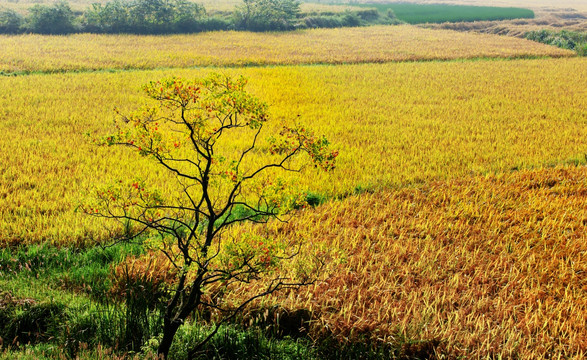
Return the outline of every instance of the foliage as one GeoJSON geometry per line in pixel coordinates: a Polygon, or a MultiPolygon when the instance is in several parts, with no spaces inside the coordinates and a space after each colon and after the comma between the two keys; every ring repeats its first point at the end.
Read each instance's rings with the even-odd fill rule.
{"type": "Polygon", "coordinates": [[[7,9],[0,9],[0,34],[15,34],[21,32],[24,21],[22,16],[13,10],[7,9]]]}
{"type": "MultiPolygon", "coordinates": [[[[194,359],[209,359],[213,358],[226,359],[296,359],[300,360],[305,359],[318,359],[310,342],[306,340],[277,339],[256,328],[243,329],[239,326],[231,325],[222,325],[218,331],[217,335],[206,344],[199,355],[194,359]]],[[[177,333],[177,342],[172,346],[169,359],[184,359],[188,355],[187,350],[203,339],[211,329],[209,325],[202,325],[196,322],[189,322],[177,333]]],[[[147,343],[143,349],[146,353],[155,352],[159,339],[154,337],[147,343]]]]}
{"type": "Polygon", "coordinates": [[[304,25],[308,28],[334,28],[343,27],[343,17],[336,15],[327,16],[321,15],[323,16],[308,16],[303,19],[304,25]]]}
{"type": "MultiPolygon", "coordinates": [[[[25,30],[33,33],[56,34],[76,32],[85,33],[168,34],[240,29],[259,31],[291,30],[309,27],[329,27],[356,26],[370,24],[388,24],[396,23],[380,15],[376,9],[355,9],[351,11],[349,7],[320,5],[314,4],[306,7],[308,12],[301,13],[299,0],[248,0],[239,6],[237,0],[232,4],[233,12],[227,10],[212,12],[212,16],[208,16],[203,5],[187,0],[112,0],[92,3],[90,7],[81,11],[76,8],[76,19],[69,11],[67,23],[77,24],[63,31],[55,13],[50,13],[51,8],[40,4],[24,18],[11,9],[0,12],[0,33],[17,33],[25,30]],[[23,23],[38,22],[36,12],[43,11],[43,18],[50,18],[41,25],[24,27],[23,23]],[[329,11],[321,11],[323,6],[329,11]]],[[[206,2],[206,5],[217,10],[219,4],[206,2]]],[[[62,6],[69,8],[69,4],[61,1],[62,6]]]]}
{"type": "Polygon", "coordinates": [[[0,349],[5,342],[6,347],[18,347],[22,345],[31,344],[46,341],[59,335],[59,325],[64,314],[64,307],[62,304],[50,302],[44,303],[37,303],[31,299],[22,300],[16,299],[9,292],[1,292],[0,297],[0,335],[0,349]]]}
{"type": "MultiPolygon", "coordinates": [[[[275,170],[300,172],[304,166],[296,161],[297,155],[307,153],[314,165],[327,171],[334,169],[337,152],[328,150],[329,142],[300,125],[284,126],[280,133],[265,142],[259,137],[268,119],[267,105],[244,90],[247,80],[242,77],[235,79],[221,74],[212,74],[206,78],[190,81],[174,77],[148,83],[143,90],[156,104],[122,116],[116,126],[117,132],[102,138],[99,143],[106,146],[123,145],[148,158],[168,173],[168,182],[176,186],[167,198],[160,190],[150,190],[142,179],[124,180],[96,189],[95,196],[80,206],[83,212],[122,223],[122,240],[129,240],[145,234],[155,234],[151,246],[164,254],[169,263],[171,282],[163,319],[162,337],[157,352],[167,358],[176,333],[192,313],[206,309],[217,313],[216,327],[187,353],[189,358],[196,356],[201,348],[218,330],[221,324],[231,319],[250,302],[285,287],[295,287],[314,281],[305,273],[300,274],[277,271],[279,266],[296,255],[299,239],[276,243],[266,237],[229,234],[228,230],[234,225],[246,222],[263,223],[272,218],[277,218],[304,201],[275,176],[275,170]],[[249,284],[266,279],[266,287],[234,307],[224,303],[223,294],[239,284],[249,284]],[[266,160],[260,163],[250,154],[261,151],[268,152],[266,160]],[[236,141],[243,138],[246,144],[239,147],[236,141]]],[[[125,288],[127,310],[138,316],[130,326],[135,331],[147,323],[148,305],[158,292],[156,278],[145,273],[125,288]]],[[[128,279],[132,274],[126,266],[124,278],[128,279]]],[[[135,339],[140,342],[143,338],[139,334],[135,339]]]]}
{"type": "Polygon", "coordinates": [[[166,285],[171,283],[177,274],[177,270],[172,268],[167,258],[161,253],[155,253],[149,252],[138,257],[130,256],[115,266],[111,274],[112,280],[112,285],[108,292],[116,299],[122,300],[126,306],[123,322],[123,330],[120,337],[120,347],[132,351],[138,351],[146,340],[154,333],[158,332],[162,325],[160,316],[153,318],[153,312],[159,315],[167,295],[167,289],[166,285]]]}
{"type": "Polygon", "coordinates": [[[236,28],[239,29],[254,31],[280,31],[293,29],[297,23],[297,19],[300,14],[300,0],[243,0],[243,4],[237,7],[234,13],[235,20],[234,20],[236,28]]]}
{"type": "MultiPolygon", "coordinates": [[[[302,9],[300,0],[244,0],[239,6],[237,1],[221,5],[222,11],[211,11],[212,16],[207,15],[204,6],[188,0],[106,0],[97,3],[93,3],[90,8],[79,11],[81,15],[74,19],[75,27],[68,27],[68,32],[155,34],[189,33],[220,30],[282,31],[298,29],[323,27],[327,28],[384,24],[388,25],[406,23],[489,20],[534,17],[533,12],[527,9],[511,8],[408,4],[354,4],[348,6],[311,4],[305,3],[302,9]]],[[[19,31],[20,16],[11,10],[1,12],[9,26],[2,26],[0,20],[0,33],[13,33],[19,31]]],[[[41,27],[27,27],[27,31],[37,33],[64,33],[60,23],[54,21],[41,27]]],[[[56,14],[48,14],[49,6],[36,4],[47,13],[45,17],[53,18],[56,14]]],[[[206,6],[217,10],[220,4],[205,2],[206,6]]],[[[32,11],[24,22],[32,22],[33,16],[32,11]]],[[[62,1],[61,4],[69,9],[68,3],[62,1]]]]}
{"type": "Polygon", "coordinates": [[[134,0],[130,1],[122,0],[113,0],[103,5],[99,3],[93,4],[91,9],[85,13],[86,29],[93,32],[116,33],[153,34],[172,33],[186,33],[202,31],[202,21],[205,15],[205,10],[201,5],[185,0],[134,0]]]}
{"type": "Polygon", "coordinates": [[[562,30],[558,32],[550,30],[540,30],[538,31],[533,31],[527,32],[524,36],[525,38],[542,43],[556,46],[562,48],[576,51],[579,56],[587,56],[587,33],[569,31],[567,30],[562,30]]]}
{"type": "MultiPolygon", "coordinates": [[[[124,307],[119,301],[119,291],[125,291],[126,287],[121,287],[124,278],[117,277],[111,280],[111,267],[127,257],[129,263],[134,263],[132,254],[138,254],[142,248],[134,244],[118,244],[109,248],[93,247],[85,249],[58,248],[46,245],[36,245],[14,248],[4,248],[0,250],[0,288],[11,289],[14,294],[4,292],[0,298],[0,329],[0,336],[4,341],[4,345],[9,346],[14,338],[18,336],[12,345],[32,343],[45,343],[58,344],[61,353],[65,353],[72,357],[82,351],[84,346],[104,346],[124,350],[132,349],[138,335],[147,337],[155,336],[160,327],[159,317],[154,317],[157,311],[148,313],[146,323],[136,324],[137,319],[144,320],[140,307],[124,307]],[[86,294],[92,295],[89,300],[86,294]]],[[[135,281],[126,281],[127,285],[135,288],[148,283],[135,281]]],[[[145,302],[146,306],[152,309],[151,304],[145,302]]]]}
{"type": "Polygon", "coordinates": [[[29,15],[26,19],[26,30],[32,32],[42,34],[67,34],[75,32],[74,15],[67,2],[61,1],[52,6],[38,5],[33,6],[29,11],[29,15]]]}
{"type": "Polygon", "coordinates": [[[353,11],[346,9],[345,11],[310,14],[304,14],[298,27],[311,28],[326,28],[349,27],[353,27],[378,24],[391,24],[390,19],[385,20],[385,17],[380,16],[379,11],[372,9],[362,9],[353,11]]]}

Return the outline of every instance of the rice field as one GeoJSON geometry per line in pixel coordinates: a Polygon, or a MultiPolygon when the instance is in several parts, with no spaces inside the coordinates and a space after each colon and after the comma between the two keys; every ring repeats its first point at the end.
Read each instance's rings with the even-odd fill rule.
{"type": "MultiPolygon", "coordinates": [[[[266,308],[278,303],[288,309],[307,309],[313,312],[313,337],[327,330],[347,341],[365,336],[380,342],[396,343],[407,337],[436,358],[493,359],[545,359],[549,358],[582,359],[587,355],[587,275],[587,166],[568,166],[471,177],[429,183],[402,189],[355,196],[300,213],[287,224],[275,224],[270,235],[281,238],[299,237],[310,248],[336,254],[323,275],[324,281],[298,292],[277,296],[265,303],[266,308]]],[[[235,289],[235,294],[242,294],[251,289],[235,289]]]]}
{"type": "Polygon", "coordinates": [[[360,28],[318,29],[279,33],[215,32],[187,35],[154,36],[77,34],[65,36],[21,35],[12,36],[0,35],[0,73],[58,72],[115,69],[143,69],[217,66],[320,64],[377,63],[396,61],[442,60],[480,58],[573,57],[574,52],[526,40],[487,34],[464,33],[447,30],[430,30],[407,25],[403,26],[380,26],[360,28]]]}
{"type": "MultiPolygon", "coordinates": [[[[282,180],[299,191],[329,200],[323,204],[298,210],[289,221],[230,228],[238,234],[257,231],[277,242],[281,239],[298,239],[303,245],[299,261],[317,256],[326,262],[317,282],[298,291],[277,293],[254,304],[243,315],[247,322],[264,308],[309,311],[313,317],[308,328],[311,339],[395,345],[422,358],[467,359],[584,359],[587,355],[587,58],[568,51],[521,39],[420,28],[406,25],[269,33],[214,33],[168,36],[91,35],[51,36],[0,36],[0,247],[48,244],[72,250],[72,260],[77,249],[110,240],[103,222],[75,210],[96,186],[137,175],[170,196],[168,173],[126,149],[97,147],[90,138],[112,132],[116,108],[125,114],[148,102],[140,87],[148,82],[171,76],[202,77],[213,72],[249,78],[248,89],[269,104],[270,120],[250,161],[259,164],[271,156],[265,139],[284,120],[293,119],[327,137],[338,152],[336,171],[325,173],[308,168],[301,174],[283,173],[282,180]]],[[[84,278],[67,288],[68,273],[45,279],[19,278],[17,260],[12,260],[10,269],[0,269],[1,282],[18,298],[42,301],[64,293],[65,308],[76,319],[89,299],[84,278]]],[[[263,283],[235,288],[221,300],[232,302],[263,283]]],[[[233,6],[236,0],[214,2],[220,11],[233,6]]],[[[107,263],[92,281],[117,268],[107,263]]],[[[0,338],[0,357],[12,355],[4,350],[0,338]]],[[[516,0],[512,7],[522,3],[538,0],[516,0]]],[[[234,147],[246,140],[237,137],[234,147]]]]}
{"type": "MultiPolygon", "coordinates": [[[[327,174],[307,173],[299,182],[300,189],[335,196],[350,194],[361,189],[373,189],[522,168],[572,161],[584,162],[587,145],[587,94],[587,58],[564,59],[368,64],[331,66],[327,65],[234,69],[221,69],[223,73],[244,75],[249,77],[251,90],[270,104],[275,121],[300,117],[300,121],[333,140],[333,147],[340,150],[337,172],[327,174]]],[[[84,135],[105,133],[111,129],[115,105],[124,112],[133,109],[144,100],[139,89],[145,82],[172,75],[188,77],[201,76],[210,71],[186,69],[111,73],[59,74],[0,78],[0,162],[3,168],[0,177],[0,242],[13,244],[46,241],[57,243],[90,241],[102,237],[101,226],[73,211],[84,192],[96,184],[125,176],[128,172],[143,175],[159,185],[164,181],[157,169],[145,164],[123,150],[95,148],[84,135]]]]}

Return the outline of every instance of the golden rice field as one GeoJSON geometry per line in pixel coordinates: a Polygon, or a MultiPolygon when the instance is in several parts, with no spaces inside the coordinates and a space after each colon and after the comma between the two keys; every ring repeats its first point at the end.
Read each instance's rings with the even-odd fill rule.
{"type": "MultiPolygon", "coordinates": [[[[357,189],[374,189],[482,174],[577,160],[584,162],[587,144],[587,58],[569,58],[564,59],[366,64],[331,66],[327,65],[232,69],[219,70],[229,74],[243,74],[250,78],[250,89],[270,104],[274,120],[301,117],[301,121],[329,138],[340,152],[337,171],[326,174],[308,171],[298,182],[301,189],[338,196],[352,193],[357,189]]],[[[144,100],[139,88],[148,81],[171,75],[188,77],[201,76],[210,70],[184,70],[130,71],[129,72],[37,75],[0,78],[0,240],[3,244],[29,242],[77,243],[102,237],[102,226],[73,211],[85,192],[94,185],[131,174],[141,174],[157,185],[165,183],[158,169],[143,163],[124,149],[95,148],[84,136],[84,132],[103,133],[111,129],[115,105],[124,112],[134,108],[144,100]]],[[[258,162],[266,155],[259,153],[258,162]]]]}
{"type": "MultiPolygon", "coordinates": [[[[299,291],[274,297],[272,301],[291,309],[308,309],[314,313],[313,334],[329,331],[343,339],[356,339],[363,335],[379,341],[395,343],[403,336],[428,343],[441,359],[584,359],[587,353],[587,166],[567,166],[432,182],[402,189],[355,196],[300,213],[287,224],[274,224],[271,234],[282,238],[300,237],[309,248],[337,249],[339,261],[329,263],[323,281],[299,291]]],[[[250,289],[242,288],[236,294],[245,293],[250,289]]]]}
{"type": "MultiPolygon", "coordinates": [[[[402,25],[270,33],[223,32],[165,36],[97,35],[44,36],[38,35],[0,36],[0,247],[44,242],[74,247],[109,240],[103,222],[75,210],[93,188],[115,180],[141,176],[168,195],[171,187],[167,172],[125,148],[97,147],[85,133],[99,135],[112,132],[116,106],[125,114],[147,101],[140,88],[144,83],[170,76],[201,77],[213,71],[249,77],[249,90],[270,104],[271,120],[265,138],[285,119],[296,119],[329,139],[339,154],[335,171],[326,173],[307,169],[302,175],[285,173],[281,177],[302,191],[327,196],[331,202],[297,211],[288,223],[273,222],[263,227],[246,223],[229,229],[234,232],[259,231],[273,240],[299,239],[303,246],[298,261],[316,255],[326,260],[319,282],[296,291],[276,293],[254,305],[244,317],[259,313],[259,306],[311,310],[310,337],[405,345],[405,339],[441,359],[584,359],[587,353],[587,59],[578,57],[573,52],[521,39],[402,25]]],[[[240,0],[202,1],[211,11],[230,11],[240,0]]],[[[249,158],[255,166],[271,157],[267,144],[262,141],[249,158]]],[[[237,300],[263,284],[244,284],[222,300],[237,300]]],[[[516,0],[508,5],[541,8],[542,0],[516,0]]],[[[343,10],[339,7],[305,4],[304,11],[343,10]]],[[[24,0],[8,5],[21,10],[38,1],[24,0]]],[[[74,8],[83,9],[93,0],[74,0],[74,8]]],[[[452,3],[479,5],[479,0],[446,0],[452,3]]],[[[565,0],[557,6],[582,4],[582,0],[565,0]]],[[[231,146],[241,146],[247,139],[237,138],[231,146]]]]}
{"type": "Polygon", "coordinates": [[[561,57],[574,56],[574,52],[522,39],[486,34],[465,33],[446,30],[433,30],[404,25],[335,29],[317,29],[277,33],[216,32],[187,35],[153,36],[76,34],[67,36],[54,36],[32,35],[0,36],[0,72],[59,72],[77,70],[120,69],[152,69],[157,68],[244,65],[307,64],[327,63],[332,64],[427,60],[441,60],[471,58],[490,58],[561,57]]]}

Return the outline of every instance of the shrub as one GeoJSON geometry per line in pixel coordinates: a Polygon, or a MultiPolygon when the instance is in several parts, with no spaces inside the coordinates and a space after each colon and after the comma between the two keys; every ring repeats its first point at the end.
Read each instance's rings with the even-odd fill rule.
{"type": "Polygon", "coordinates": [[[295,24],[300,13],[300,2],[297,0],[244,0],[244,3],[236,8],[234,14],[234,21],[235,25],[238,29],[254,31],[277,31],[292,30],[295,26],[295,24]]]}
{"type": "Polygon", "coordinates": [[[67,3],[62,1],[57,3],[53,6],[37,5],[33,6],[30,10],[29,16],[27,18],[27,30],[34,33],[47,34],[68,34],[73,32],[76,30],[74,24],[74,15],[71,9],[67,3]]]}
{"type": "Polygon", "coordinates": [[[343,26],[342,19],[338,16],[310,16],[303,19],[303,22],[307,28],[335,28],[343,26]]]}
{"type": "Polygon", "coordinates": [[[378,19],[380,15],[379,11],[376,9],[363,9],[365,10],[360,10],[356,12],[357,16],[361,19],[365,21],[374,21],[378,19]]]}
{"type": "Polygon", "coordinates": [[[16,346],[24,344],[32,344],[49,340],[58,336],[61,327],[64,322],[64,314],[65,306],[58,303],[51,302],[47,303],[26,303],[20,306],[13,304],[7,306],[0,310],[0,317],[3,321],[4,326],[0,327],[0,336],[9,344],[16,346]]]}
{"type": "Polygon", "coordinates": [[[0,11],[0,33],[14,34],[22,31],[23,17],[14,11],[9,9],[0,11]]]}
{"type": "Polygon", "coordinates": [[[110,33],[127,33],[150,34],[175,33],[186,33],[202,31],[202,20],[205,14],[205,10],[201,5],[185,0],[135,0],[128,2],[120,0],[113,0],[103,5],[99,4],[93,4],[92,8],[85,13],[84,20],[84,26],[87,31],[110,33]]]}
{"type": "Polygon", "coordinates": [[[130,295],[134,298],[139,299],[149,308],[154,308],[165,295],[166,291],[166,286],[171,285],[176,275],[176,271],[172,265],[162,252],[150,252],[141,256],[129,256],[124,261],[113,267],[111,276],[112,280],[112,285],[110,293],[113,297],[120,300],[124,300],[130,295]]]}
{"type": "Polygon", "coordinates": [[[532,31],[528,32],[523,36],[527,39],[550,45],[556,46],[562,48],[576,51],[579,56],[586,56],[587,46],[587,33],[575,32],[564,30],[559,32],[548,30],[540,30],[538,31],[532,31]]]}
{"type": "Polygon", "coordinates": [[[346,12],[343,17],[342,20],[343,26],[350,27],[356,27],[361,25],[361,20],[359,16],[356,13],[352,12],[346,12]]]}
{"type": "Polygon", "coordinates": [[[201,31],[212,31],[229,30],[233,27],[232,23],[228,20],[218,17],[205,17],[199,21],[201,31]]]}

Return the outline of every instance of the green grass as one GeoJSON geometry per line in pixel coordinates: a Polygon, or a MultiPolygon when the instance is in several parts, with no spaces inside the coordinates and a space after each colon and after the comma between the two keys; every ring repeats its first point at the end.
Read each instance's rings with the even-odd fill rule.
{"type": "Polygon", "coordinates": [[[55,348],[59,347],[58,353],[75,353],[82,343],[109,343],[113,346],[123,320],[123,306],[106,303],[107,295],[111,281],[111,267],[129,255],[142,252],[141,246],[134,244],[119,244],[108,248],[97,247],[85,249],[62,248],[46,245],[34,245],[0,249],[0,335],[4,340],[5,351],[16,351],[19,356],[3,354],[8,358],[44,358],[55,348]],[[39,352],[31,351],[38,346],[39,352]]]}
{"type": "Polygon", "coordinates": [[[111,265],[119,262],[128,255],[132,254],[137,255],[143,251],[141,246],[136,244],[120,244],[106,248],[96,247],[85,249],[60,248],[47,245],[34,245],[0,249],[0,290],[9,291],[19,297],[40,300],[55,298],[65,299],[69,302],[76,301],[76,297],[88,295],[98,300],[102,299],[105,291],[110,286],[109,277],[111,265]]]}
{"type": "MultiPolygon", "coordinates": [[[[133,352],[142,351],[141,359],[153,359],[160,338],[161,314],[156,308],[133,316],[146,316],[149,320],[133,323],[134,328],[129,327],[129,307],[108,295],[112,284],[112,268],[128,256],[141,254],[144,250],[140,244],[118,244],[108,248],[94,247],[79,249],[41,245],[34,245],[0,249],[0,339],[0,359],[130,359],[133,352]],[[129,340],[129,329],[131,334],[140,335],[129,340]]],[[[257,326],[244,328],[238,322],[222,326],[219,332],[203,349],[199,359],[291,359],[309,360],[320,359],[367,359],[412,358],[425,357],[431,347],[427,344],[405,340],[400,345],[388,346],[373,344],[367,341],[355,343],[341,343],[332,339],[322,339],[316,342],[303,336],[296,338],[285,336],[269,324],[262,323],[257,326]]],[[[211,324],[189,322],[179,330],[170,354],[170,359],[185,359],[186,351],[208,335],[211,330],[211,324]]],[[[308,194],[308,201],[319,203],[324,199],[318,194],[308,194]]]]}
{"type": "Polygon", "coordinates": [[[378,4],[368,4],[352,5],[364,7],[375,8],[381,13],[387,13],[391,10],[399,20],[412,24],[429,23],[458,22],[465,22],[491,20],[500,20],[522,18],[534,18],[534,12],[528,9],[511,7],[497,7],[456,5],[430,4],[410,4],[404,3],[382,4],[378,4]]]}
{"type": "Polygon", "coordinates": [[[587,32],[575,32],[566,30],[562,30],[559,32],[551,30],[540,30],[538,31],[532,31],[528,32],[523,36],[527,39],[550,45],[556,46],[562,48],[576,51],[579,56],[587,56],[587,32]]]}

